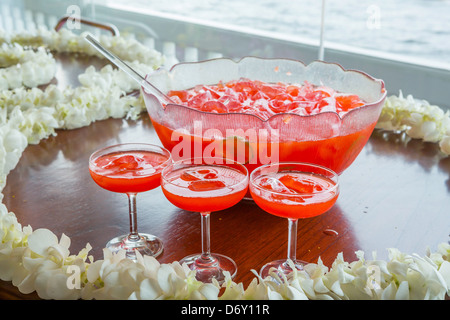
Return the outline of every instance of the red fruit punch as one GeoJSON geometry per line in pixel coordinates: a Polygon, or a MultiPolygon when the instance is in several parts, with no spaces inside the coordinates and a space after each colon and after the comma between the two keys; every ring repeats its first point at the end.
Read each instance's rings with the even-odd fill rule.
{"type": "Polygon", "coordinates": [[[157,167],[167,161],[167,157],[160,154],[147,151],[129,151],[127,152],[117,152],[103,155],[94,160],[97,166],[94,170],[90,168],[90,173],[94,181],[103,188],[110,191],[122,193],[135,193],[147,191],[155,188],[160,185],[160,172],[163,168],[157,167]]]}

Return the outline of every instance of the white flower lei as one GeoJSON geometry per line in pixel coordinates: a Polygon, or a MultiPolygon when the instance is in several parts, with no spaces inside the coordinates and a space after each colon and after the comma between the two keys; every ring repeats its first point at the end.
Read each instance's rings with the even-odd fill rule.
{"type": "Polygon", "coordinates": [[[393,95],[387,98],[379,119],[377,123],[377,128],[393,131],[404,131],[410,137],[416,139],[421,139],[428,142],[439,143],[440,149],[445,155],[450,155],[450,111],[445,112],[439,107],[435,105],[430,105],[428,101],[415,99],[411,94],[404,98],[401,91],[398,96],[393,95]]]}
{"type": "Polygon", "coordinates": [[[52,55],[46,51],[42,46],[35,51],[31,48],[25,49],[19,44],[8,45],[4,42],[0,48],[0,90],[11,89],[25,86],[30,88],[47,83],[54,77],[56,70],[56,62],[52,55]]]}
{"type": "MultiPolygon", "coordinates": [[[[138,262],[133,262],[125,257],[124,253],[112,254],[108,249],[104,249],[104,259],[95,261],[88,254],[91,248],[89,244],[75,256],[69,253],[70,240],[64,233],[59,240],[54,233],[47,229],[32,230],[30,226],[22,227],[13,213],[0,202],[0,280],[9,281],[23,293],[36,292],[43,299],[273,299],[443,299],[450,291],[450,245],[446,243],[439,245],[436,252],[429,251],[424,257],[402,253],[395,249],[389,249],[389,261],[373,259],[367,261],[362,251],[357,252],[358,260],[351,263],[345,262],[340,253],[329,270],[319,258],[317,264],[310,263],[305,267],[309,277],[303,272],[292,272],[291,277],[276,281],[255,277],[246,289],[241,283],[234,283],[228,275],[221,295],[219,283],[203,284],[195,279],[195,273],[176,262],[161,265],[154,257],[138,256],[138,262]],[[73,270],[78,270],[79,287],[71,285],[73,270]],[[374,266],[379,272],[376,284],[371,281],[370,272],[374,266]]],[[[60,128],[72,129],[88,125],[93,121],[110,117],[126,117],[137,118],[144,108],[142,100],[123,94],[138,88],[122,73],[107,66],[98,72],[91,66],[79,78],[81,87],[62,90],[51,84],[44,90],[19,88],[0,91],[0,188],[4,188],[7,175],[17,164],[23,151],[28,144],[35,144],[53,134],[60,128]]],[[[419,107],[409,99],[389,97],[380,119],[380,127],[406,131],[411,134],[430,119],[439,119],[436,124],[439,135],[430,134],[431,130],[422,129],[423,138],[427,140],[433,135],[433,141],[441,141],[444,153],[449,143],[444,141],[449,135],[446,119],[449,115],[430,107],[419,107]]],[[[7,41],[36,46],[43,45],[52,50],[95,54],[80,38],[66,31],[55,32],[43,30],[38,36],[15,35],[7,41]]],[[[150,70],[162,63],[160,55],[132,41],[133,50],[129,50],[128,40],[104,37],[103,44],[109,43],[109,48],[123,58],[131,52],[136,54],[127,58],[142,70],[150,70]]]]}

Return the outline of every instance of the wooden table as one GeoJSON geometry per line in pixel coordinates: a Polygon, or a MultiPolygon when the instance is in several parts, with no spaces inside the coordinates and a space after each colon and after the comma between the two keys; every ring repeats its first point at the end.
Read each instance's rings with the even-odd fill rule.
{"type": "MultiPolygon", "coordinates": [[[[317,262],[319,256],[329,268],[339,252],[343,252],[345,261],[355,261],[355,250],[364,250],[370,259],[372,251],[377,251],[379,259],[388,259],[387,248],[395,247],[404,252],[424,255],[428,246],[434,251],[439,243],[448,241],[450,229],[450,159],[441,154],[437,145],[407,138],[403,135],[375,130],[366,146],[356,160],[341,176],[341,194],[335,206],[328,212],[315,218],[299,221],[297,257],[308,262],[317,262]]],[[[71,239],[70,254],[76,254],[90,242],[93,248],[90,253],[97,260],[103,258],[102,250],[109,239],[129,231],[128,203],[125,195],[109,192],[102,189],[92,181],[88,169],[88,159],[91,153],[103,146],[126,142],[160,143],[147,115],[143,113],[139,121],[112,119],[97,122],[87,127],[69,131],[59,130],[56,135],[26,148],[17,166],[9,175],[3,193],[5,206],[14,213],[23,226],[30,225],[35,229],[48,228],[60,237],[63,232],[71,239]]],[[[211,215],[211,250],[232,257],[239,267],[235,281],[244,283],[245,288],[255,276],[250,270],[258,270],[268,261],[285,258],[287,251],[287,220],[265,213],[251,201],[243,201],[234,207],[211,215]]],[[[160,188],[138,195],[138,230],[158,235],[164,242],[164,253],[157,259],[162,263],[169,263],[201,250],[200,215],[178,209],[165,198],[160,188]]],[[[98,68],[106,63],[102,60],[90,57],[58,54],[57,84],[63,86],[68,84],[77,85],[77,74],[88,65],[93,64],[98,68]]],[[[0,281],[0,299],[38,299],[36,294],[23,295],[9,282],[0,281]]]]}
{"type": "MultiPolygon", "coordinates": [[[[315,218],[299,221],[297,258],[315,263],[319,257],[330,267],[339,252],[343,252],[345,261],[355,261],[355,250],[364,250],[370,259],[372,251],[376,251],[381,259],[388,259],[386,248],[395,247],[404,252],[424,255],[428,246],[434,251],[441,242],[448,241],[450,229],[450,158],[442,157],[436,144],[407,139],[401,134],[388,133],[375,130],[368,143],[354,163],[341,176],[341,194],[335,206],[328,212],[315,218]]],[[[63,233],[72,239],[70,252],[76,254],[90,242],[95,260],[102,259],[102,249],[110,238],[128,232],[128,203],[125,195],[109,192],[98,187],[92,180],[88,171],[88,158],[93,151],[103,146],[125,142],[141,142],[160,143],[145,112],[139,121],[112,119],[97,122],[87,127],[68,131],[60,130],[58,134],[26,149],[17,167],[9,174],[4,193],[4,204],[15,214],[22,225],[30,225],[34,228],[50,228],[58,237],[63,233]]],[[[255,276],[250,270],[258,270],[268,261],[285,257],[287,248],[287,221],[264,212],[251,201],[243,201],[233,208],[211,214],[211,250],[232,257],[239,267],[235,282],[243,282],[246,287],[255,276]]],[[[168,263],[200,251],[200,216],[196,213],[186,212],[173,206],[158,189],[138,195],[138,227],[140,231],[156,234],[164,241],[164,253],[157,259],[163,263],[168,263]]],[[[23,295],[8,282],[0,282],[0,299],[36,299],[37,294],[23,295]]]]}

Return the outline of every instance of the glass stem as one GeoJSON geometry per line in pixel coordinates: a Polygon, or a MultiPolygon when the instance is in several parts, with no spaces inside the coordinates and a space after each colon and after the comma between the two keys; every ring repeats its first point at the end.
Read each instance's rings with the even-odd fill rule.
{"type": "Polygon", "coordinates": [[[202,249],[202,253],[201,258],[204,262],[208,262],[212,260],[210,248],[210,212],[201,212],[201,229],[202,249]]]}
{"type": "Polygon", "coordinates": [[[137,241],[141,238],[140,237],[137,231],[137,217],[136,198],[137,194],[135,193],[127,193],[128,198],[129,202],[129,210],[130,228],[130,232],[128,238],[131,241],[137,241]]]}
{"type": "Polygon", "coordinates": [[[298,219],[288,219],[288,247],[287,258],[291,260],[295,263],[296,257],[297,237],[297,225],[298,219]]]}

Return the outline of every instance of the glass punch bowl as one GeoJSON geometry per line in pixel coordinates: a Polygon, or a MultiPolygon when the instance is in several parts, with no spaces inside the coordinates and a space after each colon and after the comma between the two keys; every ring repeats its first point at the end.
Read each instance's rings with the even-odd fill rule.
{"type": "Polygon", "coordinates": [[[177,64],[169,70],[159,69],[145,77],[164,94],[172,90],[183,90],[192,88],[198,85],[212,85],[242,78],[273,83],[280,82],[302,84],[306,81],[314,85],[329,87],[339,92],[358,95],[366,104],[351,110],[342,116],[335,112],[331,111],[310,115],[303,115],[284,113],[276,114],[267,119],[263,119],[255,115],[240,113],[215,113],[196,110],[183,105],[173,104],[164,105],[153,95],[142,89],[146,107],[155,129],[164,147],[170,150],[174,159],[201,155],[202,152],[214,153],[245,163],[250,172],[260,165],[278,161],[296,161],[313,163],[325,166],[340,174],[349,167],[361,151],[368,140],[376,124],[386,97],[384,82],[361,71],[344,69],[338,64],[319,61],[315,61],[307,65],[299,61],[288,59],[266,59],[246,56],[238,61],[222,58],[203,61],[177,64]]]}

